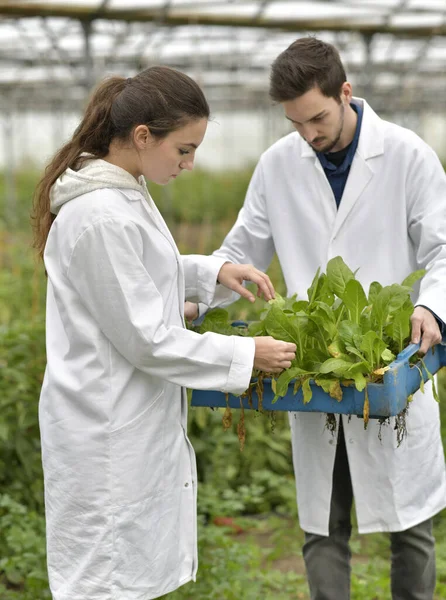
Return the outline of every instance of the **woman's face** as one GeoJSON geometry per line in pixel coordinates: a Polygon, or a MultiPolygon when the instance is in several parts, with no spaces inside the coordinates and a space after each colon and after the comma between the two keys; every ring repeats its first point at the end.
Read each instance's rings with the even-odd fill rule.
{"type": "Polygon", "coordinates": [[[135,131],[136,141],[140,161],[139,170],[146,179],[163,186],[176,177],[185,169],[191,171],[193,167],[196,150],[203,140],[208,123],[207,119],[204,118],[192,121],[179,129],[170,133],[160,141],[147,133],[145,140],[138,136],[142,133],[135,131]]]}

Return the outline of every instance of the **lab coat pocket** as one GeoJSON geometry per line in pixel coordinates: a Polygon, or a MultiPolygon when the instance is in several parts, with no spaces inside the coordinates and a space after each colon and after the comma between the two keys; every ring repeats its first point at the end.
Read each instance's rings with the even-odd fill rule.
{"type": "Polygon", "coordinates": [[[124,506],[157,495],[162,492],[164,485],[165,457],[164,446],[165,441],[164,390],[157,397],[144,412],[126,424],[111,432],[110,441],[112,500],[114,506],[124,506]]]}

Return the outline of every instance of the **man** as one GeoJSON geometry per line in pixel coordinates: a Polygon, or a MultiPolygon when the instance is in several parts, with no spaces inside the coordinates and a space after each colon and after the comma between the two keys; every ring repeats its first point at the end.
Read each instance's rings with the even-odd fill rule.
{"type": "MultiPolygon", "coordinates": [[[[400,282],[411,272],[422,267],[428,270],[420,285],[412,322],[412,341],[421,341],[422,353],[441,340],[440,326],[446,319],[446,176],[435,153],[415,133],[379,118],[365,100],[354,97],[336,48],[315,38],[301,38],[280,54],[272,65],[270,96],[282,105],[286,116],[297,131],[279,140],[262,155],[254,173],[238,220],[215,255],[237,263],[251,263],[266,271],[275,250],[282,268],[288,293],[304,297],[318,267],[324,269],[329,259],[340,254],[366,288],[375,280],[385,285],[400,282]]],[[[377,422],[371,422],[365,432],[362,419],[341,417],[338,422],[338,444],[324,427],[325,414],[295,413],[290,416],[300,524],[305,532],[304,556],[312,600],[347,600],[350,593],[350,516],[354,493],[359,533],[390,531],[392,555],[391,587],[393,600],[432,600],[435,586],[435,551],[431,518],[446,506],[445,464],[441,438],[438,407],[428,386],[424,394],[416,393],[407,418],[407,438],[398,449],[392,426],[385,429],[380,442],[377,422]]]]}

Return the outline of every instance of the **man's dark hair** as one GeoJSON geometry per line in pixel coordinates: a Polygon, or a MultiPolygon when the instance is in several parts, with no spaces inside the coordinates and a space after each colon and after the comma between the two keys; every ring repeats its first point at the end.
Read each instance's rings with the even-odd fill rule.
{"type": "Polygon", "coordinates": [[[284,102],[301,96],[313,88],[318,87],[324,96],[339,99],[342,85],[346,80],[346,74],[340,58],[339,53],[335,47],[314,37],[306,37],[298,39],[279,55],[273,63],[270,78],[270,97],[277,102],[284,102]]]}

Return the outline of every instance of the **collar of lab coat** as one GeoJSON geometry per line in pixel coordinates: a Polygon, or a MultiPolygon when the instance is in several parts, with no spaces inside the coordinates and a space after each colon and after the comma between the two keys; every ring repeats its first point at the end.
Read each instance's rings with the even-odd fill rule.
{"type": "MultiPolygon", "coordinates": [[[[364,99],[354,97],[353,100],[361,105],[363,109],[363,116],[357,151],[364,160],[383,154],[384,150],[384,124],[382,120],[373,110],[364,99]]],[[[302,144],[301,157],[305,158],[312,157],[318,161],[316,153],[304,140],[301,140],[302,144]]]]}

